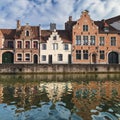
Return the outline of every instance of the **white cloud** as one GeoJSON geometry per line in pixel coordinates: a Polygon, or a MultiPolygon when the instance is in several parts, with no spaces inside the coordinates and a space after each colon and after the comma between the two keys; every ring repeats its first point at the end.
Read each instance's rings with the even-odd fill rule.
{"type": "Polygon", "coordinates": [[[0,18],[0,28],[3,28],[8,27],[6,28],[14,27],[15,29],[16,25],[16,20],[19,19],[20,19],[22,24],[28,23],[29,21],[30,25],[37,25],[41,24],[43,26],[49,25],[50,22],[55,22],[59,28],[63,28],[64,24],[67,20],[70,15],[72,15],[74,20],[80,19],[79,18],[80,16],[82,11],[86,9],[90,11],[90,15],[93,20],[100,20],[106,18],[113,17],[117,15],[120,15],[120,1],[118,0],[75,0],[15,0],[0,0],[0,5],[1,5],[0,9],[0,13],[1,17],[0,18]]]}

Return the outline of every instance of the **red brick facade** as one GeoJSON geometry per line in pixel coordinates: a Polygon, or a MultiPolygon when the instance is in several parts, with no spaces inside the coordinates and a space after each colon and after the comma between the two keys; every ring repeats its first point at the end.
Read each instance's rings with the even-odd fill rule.
{"type": "Polygon", "coordinates": [[[72,22],[76,25],[73,25],[72,30],[72,61],[73,63],[86,64],[102,64],[115,63],[119,63],[120,41],[119,43],[120,37],[118,31],[111,26],[107,24],[107,21],[95,21],[91,20],[90,15],[89,17],[88,11],[83,11],[81,17],[76,22],[74,21],[72,22]]]}

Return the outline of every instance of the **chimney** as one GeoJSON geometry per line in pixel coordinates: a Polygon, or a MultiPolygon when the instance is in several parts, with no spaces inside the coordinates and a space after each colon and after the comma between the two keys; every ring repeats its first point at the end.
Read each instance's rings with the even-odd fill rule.
{"type": "Polygon", "coordinates": [[[29,23],[26,23],[26,26],[29,26],[29,23]]]}
{"type": "Polygon", "coordinates": [[[39,36],[41,36],[41,24],[39,24],[39,36]]]}
{"type": "Polygon", "coordinates": [[[17,20],[17,30],[20,30],[21,26],[20,24],[20,20],[17,20]]]}
{"type": "Polygon", "coordinates": [[[69,16],[69,21],[72,21],[72,16],[69,16]]]}
{"type": "Polygon", "coordinates": [[[56,28],[56,24],[54,23],[50,23],[50,31],[54,31],[56,28]]]}

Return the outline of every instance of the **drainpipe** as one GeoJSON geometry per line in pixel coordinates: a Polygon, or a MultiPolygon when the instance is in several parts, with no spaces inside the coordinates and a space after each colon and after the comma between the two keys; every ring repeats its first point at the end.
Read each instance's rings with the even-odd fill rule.
{"type": "Polygon", "coordinates": [[[41,37],[41,25],[39,23],[39,44],[38,48],[39,52],[39,64],[40,62],[40,49],[41,37]]]}

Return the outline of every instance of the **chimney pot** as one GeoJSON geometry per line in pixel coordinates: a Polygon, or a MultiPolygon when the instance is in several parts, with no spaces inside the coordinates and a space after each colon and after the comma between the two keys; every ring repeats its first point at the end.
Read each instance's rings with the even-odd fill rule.
{"type": "Polygon", "coordinates": [[[69,16],[69,21],[72,21],[72,16],[69,16]]]}
{"type": "Polygon", "coordinates": [[[21,27],[20,20],[17,20],[17,29],[20,29],[21,27]]]}
{"type": "Polygon", "coordinates": [[[56,24],[54,23],[50,23],[50,30],[53,31],[56,29],[56,24]]]}

